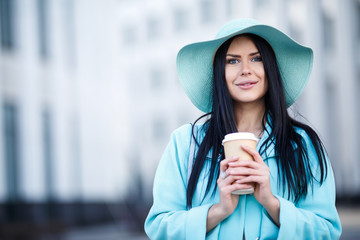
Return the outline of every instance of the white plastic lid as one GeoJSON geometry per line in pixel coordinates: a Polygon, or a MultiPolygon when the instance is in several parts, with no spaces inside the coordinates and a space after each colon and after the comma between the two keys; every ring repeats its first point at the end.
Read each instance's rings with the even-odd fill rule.
{"type": "Polygon", "coordinates": [[[236,140],[253,140],[257,142],[260,140],[252,133],[248,132],[235,132],[237,133],[232,133],[225,135],[225,137],[222,142],[223,145],[226,142],[236,140]]]}

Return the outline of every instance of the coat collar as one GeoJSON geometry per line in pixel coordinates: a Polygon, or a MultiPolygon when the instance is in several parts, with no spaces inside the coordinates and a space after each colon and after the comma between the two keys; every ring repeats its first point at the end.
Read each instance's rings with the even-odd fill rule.
{"type": "MultiPolygon", "coordinates": [[[[274,143],[275,141],[270,142],[270,145],[269,142],[266,146],[262,147],[266,149],[260,149],[263,144],[270,136],[272,132],[271,124],[272,120],[272,119],[269,114],[268,114],[266,118],[265,130],[257,145],[257,151],[259,151],[265,162],[267,159],[275,156],[275,147],[274,143]]],[[[204,132],[201,126],[199,129],[198,127],[198,133],[201,137],[202,140],[205,135],[205,130],[204,132]]],[[[208,153],[206,157],[207,159],[211,159],[212,157],[212,148],[208,153]]],[[[222,160],[219,155],[218,161],[222,160]]]]}

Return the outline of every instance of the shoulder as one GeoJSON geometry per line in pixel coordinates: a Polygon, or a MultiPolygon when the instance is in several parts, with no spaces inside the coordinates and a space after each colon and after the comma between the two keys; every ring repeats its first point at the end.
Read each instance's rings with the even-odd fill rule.
{"type": "MultiPolygon", "coordinates": [[[[163,155],[163,158],[168,159],[169,157],[175,160],[181,169],[186,169],[188,161],[190,155],[191,145],[193,140],[193,136],[195,136],[198,141],[199,132],[203,125],[197,125],[193,128],[194,124],[190,124],[185,124],[179,127],[172,132],[169,143],[163,155]],[[193,134],[193,130],[194,128],[194,135],[193,134]]],[[[163,161],[168,161],[167,159],[163,161]]]]}
{"type": "Polygon", "coordinates": [[[205,129],[205,124],[198,124],[194,125],[190,123],[189,123],[181,126],[174,130],[171,135],[172,137],[172,139],[181,140],[185,139],[189,140],[189,139],[192,135],[194,129],[194,135],[198,136],[199,135],[205,132],[206,128],[205,129]]]}
{"type": "Polygon", "coordinates": [[[188,123],[181,126],[174,130],[171,134],[171,139],[172,141],[181,142],[185,141],[188,142],[190,138],[192,131],[192,124],[188,123]]]}
{"type": "Polygon", "coordinates": [[[176,148],[181,151],[186,151],[189,147],[192,134],[192,124],[188,123],[181,126],[176,129],[171,133],[170,142],[173,146],[174,144],[176,148]]]}

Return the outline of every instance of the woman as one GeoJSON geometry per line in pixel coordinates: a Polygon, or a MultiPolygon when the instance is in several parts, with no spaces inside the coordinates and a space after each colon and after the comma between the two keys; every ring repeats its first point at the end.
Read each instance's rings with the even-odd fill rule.
{"type": "Polygon", "coordinates": [[[280,31],[272,27],[263,25],[252,19],[240,19],[228,23],[221,28],[215,40],[191,44],[180,50],[177,60],[178,76],[187,94],[195,106],[206,113],[191,125],[185,125],[174,132],[159,164],[154,182],[154,202],[145,223],[145,231],[151,239],[338,239],[341,232],[340,222],[335,206],[335,188],[333,172],[320,139],[310,127],[291,118],[287,111],[302,92],[308,80],[312,66],[312,50],[296,43],[280,31]],[[234,132],[251,132],[260,138],[256,151],[243,146],[243,150],[247,152],[253,157],[255,161],[237,161],[238,157],[225,158],[223,148],[221,143],[225,135],[234,132]],[[252,183],[256,184],[254,194],[241,196],[232,194],[233,190],[248,189],[252,183]],[[199,119],[206,117],[204,124],[197,123],[199,119]]]}

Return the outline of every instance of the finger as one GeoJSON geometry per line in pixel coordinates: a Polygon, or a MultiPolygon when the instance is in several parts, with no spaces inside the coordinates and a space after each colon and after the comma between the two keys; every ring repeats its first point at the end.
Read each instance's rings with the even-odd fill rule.
{"type": "Polygon", "coordinates": [[[231,162],[228,164],[229,168],[243,167],[258,168],[259,166],[259,164],[258,163],[251,160],[243,160],[241,161],[231,162]]]}
{"type": "Polygon", "coordinates": [[[232,185],[235,181],[241,179],[233,176],[228,176],[224,179],[223,179],[219,177],[218,181],[217,179],[217,183],[220,189],[221,188],[222,188],[229,185],[232,185]]]}
{"type": "Polygon", "coordinates": [[[255,169],[247,167],[239,167],[235,168],[228,168],[225,172],[227,175],[232,176],[241,176],[246,175],[244,176],[255,175],[264,175],[264,171],[257,169],[255,169]]]}
{"type": "Polygon", "coordinates": [[[230,177],[233,177],[234,181],[243,179],[244,178],[248,177],[249,176],[241,175],[234,175],[230,177]]]}
{"type": "Polygon", "coordinates": [[[228,175],[225,179],[219,178],[218,177],[217,183],[219,186],[228,185],[233,183],[237,180],[243,179],[244,178],[249,176],[239,175],[228,175]]]}
{"type": "Polygon", "coordinates": [[[244,189],[254,187],[249,183],[237,183],[236,181],[232,183],[231,184],[220,187],[219,186],[219,191],[223,192],[221,193],[232,192],[236,190],[244,189]]]}
{"type": "Polygon", "coordinates": [[[267,181],[267,178],[263,176],[249,176],[247,177],[246,177],[242,179],[236,180],[235,183],[240,184],[254,183],[261,184],[267,181]]]}
{"type": "Polygon", "coordinates": [[[226,158],[221,161],[220,164],[220,172],[223,171],[224,171],[228,168],[228,164],[231,162],[234,162],[238,160],[238,157],[229,157],[231,158],[226,158]]]}
{"type": "Polygon", "coordinates": [[[263,164],[253,161],[245,161],[243,162],[229,163],[229,167],[227,171],[226,169],[227,173],[228,174],[229,174],[228,172],[231,171],[232,171],[232,169],[244,168],[248,168],[264,172],[268,172],[269,168],[268,167],[265,163],[263,164]]]}
{"type": "Polygon", "coordinates": [[[241,148],[252,156],[255,161],[260,163],[264,163],[264,162],[259,153],[257,153],[259,152],[245,145],[241,145],[241,148]]]}

